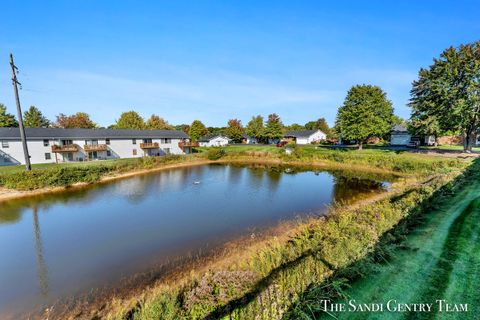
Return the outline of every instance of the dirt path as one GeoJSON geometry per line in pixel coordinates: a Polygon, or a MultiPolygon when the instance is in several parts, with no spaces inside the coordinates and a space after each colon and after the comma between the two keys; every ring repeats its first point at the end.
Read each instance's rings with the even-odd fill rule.
{"type": "MultiPolygon", "coordinates": [[[[334,314],[339,319],[480,319],[480,223],[480,182],[476,182],[465,188],[451,199],[426,215],[424,223],[409,234],[405,242],[405,249],[398,249],[393,258],[387,263],[378,266],[374,272],[353,283],[346,293],[349,299],[355,299],[355,304],[364,303],[382,303],[385,307],[389,301],[394,300],[398,303],[405,304],[432,303],[432,312],[401,312],[389,310],[376,313],[342,312],[334,314]],[[456,303],[456,311],[447,312],[444,303],[441,309],[437,300],[445,300],[453,310],[456,303]],[[467,305],[467,312],[457,310],[463,308],[460,304],[467,305]]],[[[332,319],[327,314],[321,318],[332,319]]]]}

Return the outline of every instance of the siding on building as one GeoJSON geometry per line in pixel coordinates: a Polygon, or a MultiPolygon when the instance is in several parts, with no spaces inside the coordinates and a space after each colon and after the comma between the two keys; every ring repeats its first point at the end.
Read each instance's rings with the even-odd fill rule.
{"type": "MultiPolygon", "coordinates": [[[[116,137],[120,134],[107,129],[82,130],[70,129],[73,131],[65,131],[66,129],[54,129],[48,128],[44,130],[33,130],[29,128],[26,131],[27,143],[32,164],[77,161],[85,161],[88,157],[88,153],[84,148],[85,144],[91,144],[106,145],[108,151],[96,151],[96,159],[135,158],[146,156],[173,154],[184,154],[183,150],[179,146],[179,142],[188,138],[184,133],[164,131],[155,132],[144,130],[124,130],[121,134],[126,136],[129,132],[132,137],[116,137]],[[71,143],[77,146],[78,152],[52,152],[52,145],[62,145],[62,140],[71,140],[71,143]],[[144,142],[145,138],[147,142],[158,143],[160,147],[152,149],[141,149],[140,144],[144,142]],[[80,134],[84,136],[76,138],[72,137],[74,133],[80,134]]],[[[10,128],[0,128],[0,165],[24,164],[25,162],[21,140],[15,132],[10,130],[5,130],[10,128]]],[[[90,153],[90,161],[92,159],[93,153],[90,153]]]]}

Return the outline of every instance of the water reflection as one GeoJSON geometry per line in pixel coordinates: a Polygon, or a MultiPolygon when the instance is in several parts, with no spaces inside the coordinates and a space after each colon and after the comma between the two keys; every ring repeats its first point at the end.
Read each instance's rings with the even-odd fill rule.
{"type": "Polygon", "coordinates": [[[213,248],[253,229],[271,226],[282,220],[291,219],[300,214],[321,213],[334,202],[351,202],[373,193],[385,190],[384,181],[392,181],[393,177],[362,174],[357,172],[335,171],[310,171],[306,168],[282,166],[236,166],[210,165],[168,170],[155,173],[59,193],[43,195],[0,203],[0,310],[13,309],[51,302],[63,297],[118,283],[120,278],[152,270],[161,264],[209,248],[213,248]],[[33,225],[29,217],[32,213],[33,225]]]}
{"type": "Polygon", "coordinates": [[[33,207],[32,211],[33,221],[34,238],[35,242],[35,248],[37,267],[38,280],[41,294],[45,299],[48,295],[48,284],[47,269],[44,258],[43,252],[43,248],[41,240],[41,234],[39,221],[38,216],[38,211],[37,207],[33,207]]]}

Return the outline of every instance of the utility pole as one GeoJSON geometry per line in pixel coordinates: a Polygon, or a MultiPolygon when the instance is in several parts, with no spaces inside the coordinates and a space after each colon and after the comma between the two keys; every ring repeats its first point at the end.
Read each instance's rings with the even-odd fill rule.
{"type": "Polygon", "coordinates": [[[18,91],[17,84],[21,85],[17,80],[16,74],[18,70],[14,63],[12,54],[10,54],[10,63],[12,71],[12,82],[14,90],[16,102],[18,116],[19,128],[23,147],[25,160],[26,170],[29,171],[31,170],[30,156],[29,155],[26,139],[25,131],[23,123],[23,119],[21,109],[18,91]]]}

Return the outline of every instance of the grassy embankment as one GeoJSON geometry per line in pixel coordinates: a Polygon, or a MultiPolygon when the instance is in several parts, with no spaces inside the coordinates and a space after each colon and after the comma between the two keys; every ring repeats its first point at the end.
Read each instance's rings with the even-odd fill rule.
{"type": "Polygon", "coordinates": [[[44,188],[69,186],[78,183],[94,183],[105,177],[140,170],[161,168],[162,166],[203,160],[240,161],[253,162],[272,161],[290,163],[314,164],[332,168],[352,168],[394,172],[402,174],[427,174],[459,166],[461,161],[454,158],[431,157],[403,152],[380,150],[364,150],[360,152],[355,150],[333,150],[311,146],[297,147],[291,156],[286,155],[284,149],[270,146],[230,146],[220,150],[214,148],[209,150],[201,149],[201,153],[185,156],[170,156],[154,158],[126,159],[78,163],[34,165],[32,172],[25,172],[24,166],[16,166],[0,167],[0,187],[22,190],[32,190],[44,188]]]}
{"type": "MultiPolygon", "coordinates": [[[[326,314],[319,303],[320,299],[332,299],[336,302],[343,303],[350,299],[355,299],[357,303],[379,302],[386,304],[389,300],[394,299],[401,303],[432,303],[432,312],[424,313],[405,312],[401,313],[389,312],[375,313],[376,318],[389,319],[476,319],[480,313],[480,228],[478,222],[480,218],[480,163],[475,163],[469,170],[429,206],[425,208],[425,214],[406,219],[396,228],[382,237],[374,252],[365,259],[338,272],[330,280],[328,285],[311,287],[303,293],[298,301],[291,309],[288,318],[297,319],[331,319],[333,314],[326,314]],[[468,305],[468,312],[446,312],[444,306],[441,311],[436,299],[444,300],[451,305],[455,303],[468,305]]],[[[365,319],[370,314],[349,312],[333,313],[337,319],[365,319]]]]}
{"type": "MultiPolygon", "coordinates": [[[[204,318],[263,319],[279,319],[290,310],[302,310],[298,308],[292,309],[292,305],[307,289],[328,282],[331,276],[357,262],[370,256],[384,235],[401,221],[411,216],[417,216],[424,212],[426,207],[441,194],[452,192],[457,184],[454,180],[470,161],[372,150],[362,152],[316,149],[308,147],[296,151],[296,155],[288,158],[290,162],[299,161],[310,163],[321,161],[333,163],[335,159],[343,164],[377,167],[382,164],[393,172],[409,172],[421,180],[430,175],[426,181],[403,187],[390,196],[372,203],[367,203],[360,207],[332,209],[327,219],[313,219],[298,226],[289,234],[271,239],[262,245],[243,248],[240,254],[231,256],[211,266],[207,272],[194,272],[188,277],[171,285],[158,284],[140,296],[128,301],[114,301],[100,315],[109,318],[152,319],[200,319],[204,318]]],[[[229,147],[221,160],[249,158],[255,157],[282,160],[285,156],[275,149],[229,147]]]]}

